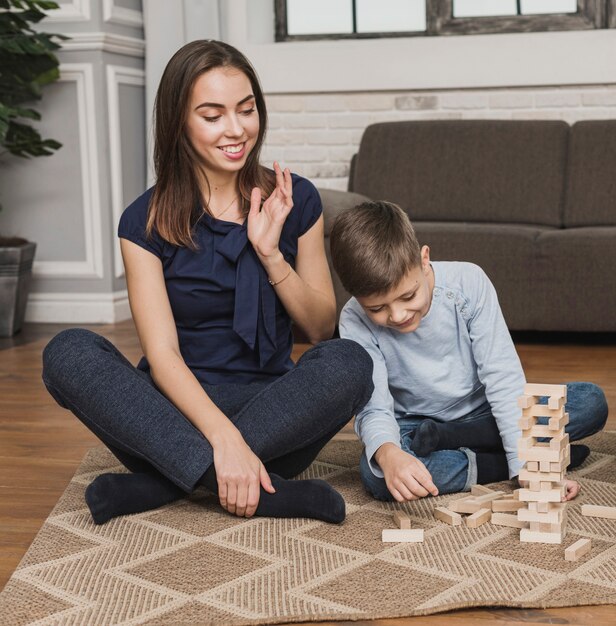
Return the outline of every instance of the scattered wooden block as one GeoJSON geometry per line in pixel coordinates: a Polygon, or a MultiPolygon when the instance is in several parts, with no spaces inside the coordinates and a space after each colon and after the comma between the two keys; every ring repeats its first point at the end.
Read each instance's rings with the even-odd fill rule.
{"type": "Polygon", "coordinates": [[[493,494],[494,492],[495,491],[483,485],[476,484],[471,487],[471,495],[475,496],[479,496],[493,494]]]}
{"type": "Polygon", "coordinates": [[[466,518],[466,525],[471,528],[476,528],[481,525],[489,521],[491,517],[492,513],[491,509],[487,508],[482,508],[476,512],[466,518]]]}
{"type": "Polygon", "coordinates": [[[523,529],[528,528],[529,524],[527,521],[519,520],[517,515],[510,514],[504,513],[492,513],[491,519],[491,523],[497,525],[523,529]]]}
{"type": "Polygon", "coordinates": [[[444,507],[436,507],[434,510],[434,517],[439,520],[450,525],[454,526],[458,526],[462,524],[462,516],[459,514],[444,507]]]}
{"type": "Polygon", "coordinates": [[[564,537],[564,533],[556,533],[536,532],[526,528],[522,528],[520,532],[520,541],[525,542],[548,543],[561,543],[564,537]]]}
{"type": "Polygon", "coordinates": [[[549,397],[564,398],[566,402],[567,395],[567,389],[566,385],[546,384],[539,384],[527,383],[524,388],[524,395],[538,397],[547,396],[549,397]]]}
{"type": "Polygon", "coordinates": [[[491,502],[492,512],[515,512],[522,508],[526,508],[525,507],[527,503],[518,500],[512,499],[499,499],[491,502]]]}
{"type": "Polygon", "coordinates": [[[393,519],[394,523],[398,528],[403,529],[411,529],[411,520],[409,516],[405,513],[401,511],[396,511],[393,515],[393,519]]]}
{"type": "Polygon", "coordinates": [[[458,513],[471,514],[476,512],[482,507],[482,503],[476,501],[475,497],[470,497],[466,496],[468,497],[458,499],[450,502],[447,504],[447,508],[451,511],[458,513]]]}
{"type": "Polygon", "coordinates": [[[616,520],[616,507],[593,505],[589,504],[585,504],[581,506],[581,512],[583,516],[597,517],[601,518],[610,519],[616,520]]]}
{"type": "Polygon", "coordinates": [[[591,539],[587,538],[582,538],[577,541],[565,549],[565,560],[570,561],[577,561],[583,556],[591,550],[592,546],[591,539]]]}
{"type": "Polygon", "coordinates": [[[479,496],[475,497],[475,502],[482,504],[488,504],[493,501],[501,498],[505,496],[505,492],[501,491],[492,491],[492,493],[479,496]]]}
{"type": "Polygon", "coordinates": [[[382,534],[382,542],[424,542],[424,529],[383,529],[382,534]]]}

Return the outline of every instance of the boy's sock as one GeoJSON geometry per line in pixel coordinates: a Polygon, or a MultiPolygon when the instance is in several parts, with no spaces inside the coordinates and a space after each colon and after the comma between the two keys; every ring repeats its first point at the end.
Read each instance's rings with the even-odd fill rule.
{"type": "Polygon", "coordinates": [[[466,422],[437,422],[426,417],[420,424],[414,434],[410,448],[416,454],[421,457],[429,454],[437,450],[452,450],[464,447],[475,449],[502,449],[502,440],[495,421],[491,419],[484,419],[466,422]]]}
{"type": "Polygon", "coordinates": [[[485,484],[507,480],[509,479],[509,470],[507,460],[504,452],[480,452],[476,451],[477,475],[477,484],[485,484]]]}
{"type": "Polygon", "coordinates": [[[583,444],[571,444],[570,449],[570,463],[567,469],[572,469],[577,467],[583,463],[590,454],[590,448],[583,444]]]}
{"type": "Polygon", "coordinates": [[[85,490],[85,499],[96,524],[102,524],[114,517],[141,512],[154,509],[184,497],[186,493],[163,476],[141,473],[118,474],[109,473],[98,476],[85,490]]]}
{"type": "MultiPolygon", "coordinates": [[[[331,523],[341,523],[345,517],[345,502],[341,495],[326,482],[318,479],[302,480],[286,480],[275,474],[268,474],[276,491],[273,495],[260,488],[260,496],[255,515],[264,517],[293,518],[297,517],[316,519],[331,523]]],[[[218,493],[218,487],[213,464],[205,473],[199,482],[214,493],[218,493]]]]}

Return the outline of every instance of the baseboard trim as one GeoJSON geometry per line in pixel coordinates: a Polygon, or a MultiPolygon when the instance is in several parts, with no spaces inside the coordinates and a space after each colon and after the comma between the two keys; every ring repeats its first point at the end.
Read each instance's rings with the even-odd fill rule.
{"type": "Polygon", "coordinates": [[[118,292],[106,293],[30,293],[25,318],[26,322],[43,323],[74,323],[78,324],[113,323],[123,321],[130,318],[130,312],[127,291],[123,290],[118,292]]]}

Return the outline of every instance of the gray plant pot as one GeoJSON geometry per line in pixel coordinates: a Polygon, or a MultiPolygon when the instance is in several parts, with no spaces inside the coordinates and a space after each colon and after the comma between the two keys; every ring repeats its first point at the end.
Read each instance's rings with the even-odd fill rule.
{"type": "Polygon", "coordinates": [[[31,278],[31,271],[36,248],[36,244],[31,241],[23,245],[12,247],[0,247],[0,337],[10,337],[20,330],[24,320],[31,278]]]}

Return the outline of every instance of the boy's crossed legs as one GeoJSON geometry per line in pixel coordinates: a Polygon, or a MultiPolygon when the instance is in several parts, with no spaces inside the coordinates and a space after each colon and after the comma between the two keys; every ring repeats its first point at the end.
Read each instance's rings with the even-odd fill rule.
{"type": "MultiPolygon", "coordinates": [[[[473,484],[494,482],[508,479],[507,463],[495,420],[487,403],[470,414],[452,422],[440,422],[420,416],[409,416],[399,420],[401,449],[416,457],[426,466],[440,494],[468,491],[473,484]]],[[[583,382],[567,383],[567,410],[570,420],[565,429],[573,442],[599,432],[604,426],[607,419],[608,409],[604,393],[596,384],[583,382]]],[[[363,454],[360,465],[361,478],[366,490],[379,500],[394,500],[387,487],[384,479],[373,474],[363,454]]],[[[582,463],[588,454],[588,447],[579,445],[572,447],[571,467],[575,467],[582,463]]],[[[540,403],[547,404],[547,398],[541,398],[540,403]]]]}

